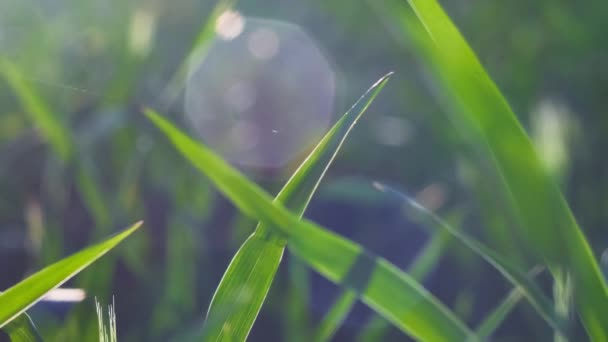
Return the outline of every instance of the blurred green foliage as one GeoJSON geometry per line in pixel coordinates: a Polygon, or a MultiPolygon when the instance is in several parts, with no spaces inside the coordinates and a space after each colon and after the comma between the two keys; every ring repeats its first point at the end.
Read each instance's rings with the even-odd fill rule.
{"type": "MultiPolygon", "coordinates": [[[[111,229],[144,218],[147,227],[130,238],[129,246],[79,276],[69,285],[87,288],[88,298],[81,304],[58,307],[42,303],[30,311],[42,335],[49,341],[95,340],[97,331],[93,296],[106,303],[115,295],[119,341],[186,340],[199,332],[212,295],[233,254],[256,224],[241,215],[167,145],[140,114],[142,105],[161,109],[189,129],[179,97],[166,96],[171,81],[179,83],[179,73],[217,4],[213,1],[95,0],[5,0],[0,3],[0,249],[0,290],[11,286],[26,275],[104,236],[111,229]]],[[[476,140],[449,122],[435,95],[444,96],[417,59],[411,43],[396,35],[394,23],[373,1],[272,1],[241,1],[234,6],[245,16],[271,18],[301,25],[331,60],[337,76],[335,113],[343,113],[364,88],[391,69],[396,73],[371,113],[362,119],[325,178],[306,216],[349,237],[400,266],[410,265],[431,235],[403,215],[399,204],[373,189],[372,180],[395,184],[440,214],[461,213],[470,232],[526,270],[535,265],[513,230],[515,220],[504,211],[505,201],[498,195],[490,161],[480,153],[476,140]],[[397,126],[397,140],[385,138],[397,126]]],[[[547,160],[596,256],[608,249],[608,166],[604,150],[608,137],[608,96],[608,47],[605,43],[604,23],[608,5],[600,0],[587,1],[584,5],[566,1],[458,1],[441,1],[476,53],[547,160]],[[552,147],[563,146],[555,159],[552,147]]],[[[303,276],[288,254],[251,333],[250,340],[296,340],[319,323],[340,289],[315,276],[303,276]]],[[[477,323],[509,293],[511,285],[466,249],[450,243],[425,282],[426,287],[452,309],[470,306],[469,322],[477,323]]],[[[553,332],[527,305],[520,305],[495,336],[496,340],[549,339],[553,332]]],[[[272,193],[277,191],[303,156],[295,156],[285,170],[247,169],[243,170],[272,193]]],[[[358,305],[335,335],[335,340],[353,340],[372,315],[358,305]]],[[[586,336],[573,317],[573,337],[586,336]]],[[[403,334],[391,329],[384,337],[402,340],[403,334]]],[[[537,277],[542,285],[550,286],[548,274],[537,277]]]]}

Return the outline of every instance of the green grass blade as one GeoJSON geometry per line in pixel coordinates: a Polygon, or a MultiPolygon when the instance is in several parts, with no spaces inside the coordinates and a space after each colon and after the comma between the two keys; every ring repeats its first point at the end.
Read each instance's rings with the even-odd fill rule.
{"type": "Polygon", "coordinates": [[[42,342],[43,340],[39,334],[33,322],[27,313],[23,313],[2,328],[6,332],[10,338],[10,342],[42,342]]]}
{"type": "Polygon", "coordinates": [[[215,27],[217,19],[224,11],[228,10],[236,4],[237,0],[219,0],[214,7],[205,21],[195,39],[194,43],[188,56],[174,74],[163,91],[161,98],[166,106],[170,106],[176,99],[183,88],[188,77],[188,73],[189,69],[201,62],[206,57],[207,53],[215,34],[215,27]]]}
{"type": "Polygon", "coordinates": [[[358,297],[356,292],[351,290],[343,290],[333,303],[328,312],[324,316],[316,332],[316,334],[313,340],[319,342],[331,340],[348,315],[351,311],[358,297]]]}
{"type": "MultiPolygon", "coordinates": [[[[483,341],[489,340],[489,339],[494,332],[508,316],[524,296],[524,291],[519,287],[514,287],[508,294],[502,302],[481,322],[476,330],[478,338],[483,341]]],[[[542,271],[542,267],[534,267],[529,273],[532,278],[542,271]]]]}
{"type": "Polygon", "coordinates": [[[508,280],[514,285],[522,289],[526,297],[542,318],[555,329],[559,331],[565,331],[565,323],[556,315],[551,302],[525,273],[521,271],[505,258],[501,256],[486,246],[459,230],[453,227],[438,216],[424,207],[408,196],[389,187],[379,183],[375,183],[374,186],[381,191],[388,193],[397,197],[407,205],[408,214],[414,218],[419,218],[421,221],[426,222],[439,229],[447,231],[459,241],[473,251],[496,269],[508,280]]]}
{"type": "Polygon", "coordinates": [[[366,111],[376,97],[384,87],[393,73],[391,72],[381,78],[366,91],[357,101],[338,121],[321,140],[305,160],[294,173],[287,183],[277,196],[276,201],[283,204],[301,217],[325,173],[334,159],[346,138],[358,120],[366,111]]]}
{"type": "Polygon", "coordinates": [[[72,145],[69,132],[64,127],[57,117],[53,115],[50,110],[35,90],[22,74],[16,66],[7,60],[0,58],[0,75],[3,75],[6,80],[17,96],[30,118],[36,125],[41,134],[46,138],[57,155],[65,161],[70,159],[72,155],[72,145]]]}
{"type": "MultiPolygon", "coordinates": [[[[437,264],[445,249],[446,245],[452,236],[446,230],[441,230],[434,233],[430,241],[426,244],[424,248],[415,259],[413,263],[408,268],[408,274],[418,281],[424,280],[437,264]]],[[[375,341],[382,340],[383,334],[387,331],[390,326],[386,320],[379,316],[373,316],[365,325],[358,337],[358,341],[375,341]]]]}
{"type": "Polygon", "coordinates": [[[78,151],[67,126],[54,114],[49,106],[35,88],[15,65],[7,60],[0,58],[0,75],[3,75],[19,100],[25,112],[36,127],[48,141],[54,153],[64,162],[74,161],[76,166],[78,190],[81,195],[95,222],[95,228],[101,233],[106,233],[100,230],[109,226],[111,218],[98,184],[90,173],[91,168],[87,162],[87,157],[81,154],[78,159],[73,157],[78,151]]]}
{"type": "Polygon", "coordinates": [[[207,327],[208,340],[219,341],[244,341],[247,337],[269,290],[281,260],[284,250],[284,243],[278,240],[270,240],[260,234],[255,233],[248,238],[235,255],[227,269],[215,293],[209,308],[206,321],[215,322],[220,315],[224,316],[223,324],[217,324],[207,327]],[[234,309],[226,312],[230,306],[234,309]],[[240,307],[235,303],[243,303],[240,307]]]}
{"type": "Polygon", "coordinates": [[[443,254],[447,244],[451,237],[447,231],[440,230],[434,233],[430,241],[425,246],[408,269],[409,274],[416,279],[421,280],[425,279],[436,266],[440,258],[443,254]]]}
{"type": "Polygon", "coordinates": [[[245,214],[260,221],[268,222],[288,235],[288,245],[292,252],[305,261],[318,272],[330,280],[355,290],[364,302],[394,324],[403,331],[418,339],[430,341],[463,341],[475,335],[449,310],[412,278],[384,259],[371,255],[359,245],[322,228],[306,219],[299,220],[298,216],[290,213],[279,203],[273,203],[272,198],[255,184],[251,182],[207,148],[197,143],[156,113],[148,110],[147,115],[170,140],[181,154],[203,173],[208,176],[221,191],[245,214]]]}
{"type": "Polygon", "coordinates": [[[0,328],[9,323],[38,301],[49,291],[59,286],[81,271],[117,245],[128,236],[141,226],[141,221],[120,233],[100,243],[96,244],[53,264],[34,274],[0,294],[0,328]]]}
{"type": "Polygon", "coordinates": [[[312,313],[309,306],[311,302],[311,291],[312,285],[311,276],[311,271],[304,261],[297,258],[290,258],[287,265],[288,271],[287,291],[284,295],[282,303],[288,308],[285,313],[281,329],[285,339],[291,342],[307,342],[311,341],[312,313]]]}
{"type": "MultiPolygon", "coordinates": [[[[233,311],[229,312],[223,325],[208,329],[209,338],[215,340],[231,340],[242,341],[246,339],[266,297],[280,263],[286,242],[284,234],[271,229],[266,222],[260,222],[253,235],[248,238],[236,254],[227,269],[214,295],[207,315],[209,320],[216,321],[216,313],[226,316],[225,307],[234,307],[233,311]],[[243,301],[248,305],[234,305],[243,301]]],[[[351,129],[385,85],[389,78],[389,73],[371,87],[342,117],[321,140],[292,176],[274,200],[283,204],[301,217],[312,196],[351,129]]]]}
{"type": "Polygon", "coordinates": [[[373,255],[355,243],[317,226],[303,223],[291,233],[288,245],[291,251],[304,260],[315,270],[333,282],[338,283],[357,294],[362,301],[398,328],[417,339],[427,341],[464,341],[470,339],[475,340],[473,333],[447,308],[414,279],[384,259],[373,255]]]}
{"type": "Polygon", "coordinates": [[[551,272],[562,267],[572,274],[575,291],[576,308],[590,337],[598,341],[608,340],[608,327],[602,323],[608,315],[608,288],[600,273],[598,263],[583,233],[576,222],[567,204],[534,150],[533,145],[505,99],[486,72],[465,40],[438,3],[434,0],[408,0],[414,13],[408,12],[404,2],[386,2],[381,4],[387,17],[392,17],[400,28],[399,35],[408,35],[422,57],[436,75],[444,95],[454,104],[454,122],[481,140],[480,146],[487,147],[501,177],[502,188],[520,221],[522,230],[520,235],[528,241],[532,251],[538,252],[543,261],[547,263],[551,272]]]}
{"type": "Polygon", "coordinates": [[[387,13],[398,16],[394,19],[404,28],[403,33],[408,35],[432,69],[453,106],[456,121],[481,139],[490,152],[500,174],[504,192],[511,201],[512,206],[521,224],[522,234],[546,262],[551,270],[562,267],[571,274],[575,291],[574,296],[576,309],[590,338],[595,341],[608,341],[608,326],[605,322],[608,315],[608,287],[600,271],[598,263],[588,242],[558,188],[554,183],[537,154],[532,143],[499,89],[488,75],[468,44],[436,0],[407,0],[416,16],[402,15],[403,11],[391,7],[387,13]]]}

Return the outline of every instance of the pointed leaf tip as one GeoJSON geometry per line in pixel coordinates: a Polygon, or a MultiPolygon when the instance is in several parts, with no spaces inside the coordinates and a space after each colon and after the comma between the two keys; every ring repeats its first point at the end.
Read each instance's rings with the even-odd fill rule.
{"type": "Polygon", "coordinates": [[[394,71],[390,71],[373,84],[371,88],[374,88],[381,85],[383,86],[393,75],[394,73],[394,71]]]}

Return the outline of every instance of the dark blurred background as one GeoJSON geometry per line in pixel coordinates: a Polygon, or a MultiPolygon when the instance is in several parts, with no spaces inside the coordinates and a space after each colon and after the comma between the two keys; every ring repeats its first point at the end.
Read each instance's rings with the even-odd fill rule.
{"type": "MultiPolygon", "coordinates": [[[[142,218],[146,225],[119,248],[66,285],[86,290],[86,299],[78,304],[42,302],[30,311],[42,333],[50,341],[96,340],[95,296],[103,303],[116,302],[119,341],[180,341],[197,336],[214,290],[235,251],[256,225],[240,214],[160,136],[141,114],[142,106],[153,107],[208,144],[274,195],[320,136],[373,82],[390,70],[396,73],[350,136],[309,207],[306,216],[362,244],[405,269],[431,239],[428,228],[406,217],[397,199],[374,189],[371,182],[378,181],[396,187],[508,256],[526,270],[534,265],[513,233],[491,177],[486,177],[489,161],[479,156],[473,143],[449,122],[439,106],[441,95],[405,38],[397,35],[374,1],[240,1],[207,26],[213,33],[200,58],[184,64],[216,3],[202,0],[3,0],[0,4],[0,61],[17,71],[17,83],[24,84],[57,124],[46,125],[24,102],[10,77],[0,78],[0,288],[6,288],[40,268],[142,218]]],[[[608,141],[608,51],[604,23],[608,9],[604,1],[497,1],[459,0],[441,2],[480,58],[537,145],[544,161],[559,183],[598,257],[608,248],[608,163],[604,149],[608,141]]],[[[339,293],[338,287],[304,269],[288,252],[250,337],[251,341],[304,341],[339,293]]],[[[423,284],[474,327],[508,293],[510,286],[498,273],[458,243],[447,240],[436,265],[423,284]]],[[[526,302],[521,304],[494,336],[496,341],[548,340],[551,331],[526,302]]],[[[334,340],[354,341],[373,314],[361,304],[350,315],[334,340]]],[[[408,340],[399,331],[387,330],[383,340],[408,340]]]]}

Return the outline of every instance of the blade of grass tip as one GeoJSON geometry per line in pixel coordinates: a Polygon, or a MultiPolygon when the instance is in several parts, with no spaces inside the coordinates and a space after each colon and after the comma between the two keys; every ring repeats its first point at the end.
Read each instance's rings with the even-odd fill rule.
{"type": "Polygon", "coordinates": [[[42,342],[43,340],[36,328],[33,322],[27,313],[23,313],[2,328],[8,335],[11,342],[42,342]]]}
{"type": "MultiPolygon", "coordinates": [[[[495,331],[504,321],[524,296],[524,292],[521,287],[517,286],[510,291],[502,302],[489,314],[485,317],[476,330],[478,338],[483,341],[488,341],[495,331]]],[[[537,266],[528,272],[529,277],[535,277],[543,271],[543,267],[537,266]]]]}
{"type": "Polygon", "coordinates": [[[595,341],[608,341],[608,325],[604,324],[608,313],[608,286],[601,273],[598,262],[583,232],[579,226],[564,198],[539,157],[531,141],[499,89],[489,76],[464,38],[436,0],[408,0],[417,18],[397,18],[403,25],[405,34],[410,36],[423,58],[427,62],[452,104],[452,113],[455,119],[475,133],[488,148],[492,160],[498,168],[502,183],[502,190],[511,201],[511,205],[521,224],[522,234],[548,265],[551,272],[562,267],[571,274],[574,289],[574,302],[589,337],[595,341]]]}
{"type": "MultiPolygon", "coordinates": [[[[268,222],[260,222],[255,231],[244,243],[237,252],[228,267],[211,301],[207,316],[207,320],[215,320],[215,311],[223,313],[223,307],[234,307],[239,309],[230,312],[223,325],[208,330],[210,338],[218,340],[227,339],[240,341],[246,339],[267,295],[281,260],[286,242],[284,234],[272,229],[268,222]],[[249,304],[245,306],[234,305],[234,301],[238,302],[243,301],[249,304]]],[[[301,217],[324,175],[354,125],[385,85],[391,74],[388,74],[375,83],[327,133],[295,172],[275,198],[275,202],[282,203],[301,217]]]]}
{"type": "Polygon", "coordinates": [[[55,152],[62,160],[66,161],[70,159],[72,154],[72,144],[70,140],[70,134],[53,114],[32,86],[23,76],[17,66],[5,59],[0,58],[0,72],[13,90],[24,108],[26,113],[37,127],[40,132],[48,141],[55,152]]]}
{"type": "Polygon", "coordinates": [[[117,245],[141,226],[142,222],[138,222],[129,228],[118,234],[100,243],[96,244],[53,264],[34,274],[0,294],[0,328],[11,322],[26,310],[37,302],[49,291],[56,288],[87,267],[117,245]]]}
{"type": "Polygon", "coordinates": [[[565,326],[563,321],[556,315],[551,302],[533,282],[522,272],[505,258],[499,255],[489,248],[463,232],[454,228],[449,224],[410,197],[386,185],[376,182],[373,184],[378,190],[394,196],[407,205],[405,208],[415,219],[417,217],[422,220],[429,223],[434,227],[445,230],[491,265],[497,270],[508,280],[514,285],[520,287],[531,304],[541,316],[548,323],[555,329],[561,331],[565,331],[565,326]]]}
{"type": "Polygon", "coordinates": [[[183,133],[168,121],[152,111],[147,110],[146,114],[169,139],[178,151],[200,171],[207,176],[226,197],[246,215],[263,222],[267,222],[287,235],[289,248],[298,257],[305,261],[315,270],[330,280],[355,290],[365,303],[403,331],[420,340],[439,341],[464,341],[475,337],[472,331],[446,307],[411,277],[384,259],[371,254],[355,243],[287,211],[282,204],[273,202],[271,197],[257,185],[248,180],[236,170],[206,147],[198,143],[183,133]]]}
{"type": "MultiPolygon", "coordinates": [[[[355,292],[351,290],[345,289],[339,295],[323,318],[317,330],[314,340],[319,342],[324,341],[330,341],[351,311],[356,301],[357,297],[355,292]]],[[[408,268],[407,273],[418,281],[422,281],[434,267],[442,253],[450,235],[444,231],[438,231],[433,234],[431,239],[426,244],[422,250],[408,268]]],[[[359,336],[368,334],[367,329],[372,329],[376,338],[371,340],[380,340],[382,332],[387,330],[390,326],[388,322],[379,316],[374,316],[365,326],[359,336]]]]}
{"type": "Polygon", "coordinates": [[[219,0],[216,4],[203,24],[195,40],[188,56],[173,75],[161,95],[162,103],[168,107],[172,105],[182,90],[188,77],[189,69],[202,61],[206,56],[209,48],[214,37],[216,22],[220,15],[231,8],[236,4],[237,0],[219,0]]]}

